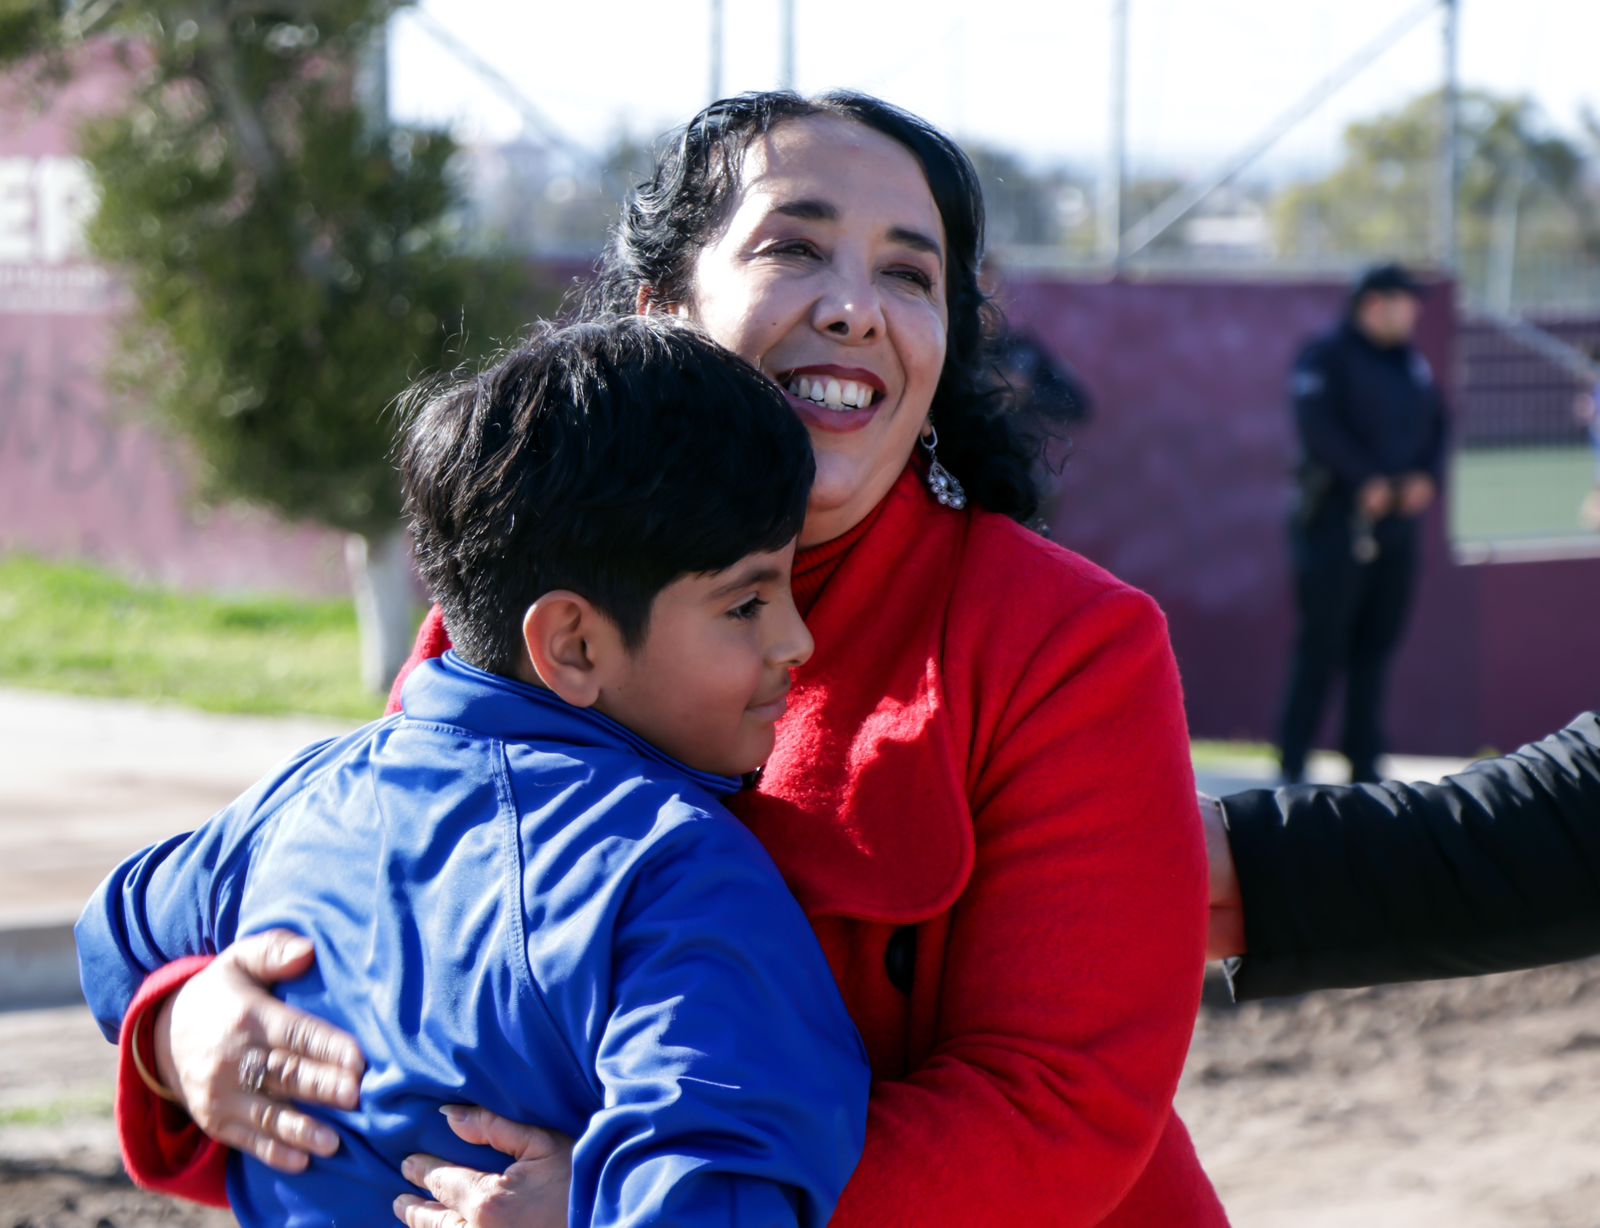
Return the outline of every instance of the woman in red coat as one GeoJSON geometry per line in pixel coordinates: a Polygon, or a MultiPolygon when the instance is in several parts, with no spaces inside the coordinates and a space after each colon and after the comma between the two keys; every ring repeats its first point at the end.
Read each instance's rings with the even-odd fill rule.
{"type": "MultiPolygon", "coordinates": [[[[589,306],[684,313],[781,384],[811,432],[818,474],[794,571],[795,595],[816,639],[760,784],[735,807],[765,844],[812,921],[870,1053],[876,1078],[865,1154],[833,1221],[838,1225],[1113,1224],[1173,1228],[1226,1222],[1171,1104],[1191,1035],[1202,979],[1207,886],[1179,684],[1161,613],[1146,596],[1019,526],[1037,510],[1026,447],[982,392],[981,201],[970,162],[942,133],[874,99],[761,94],[716,103],[691,122],[626,208],[589,306]]],[[[285,1100],[340,1102],[359,1063],[340,1037],[276,1004],[256,982],[303,969],[307,954],[269,970],[258,946],[154,972],[129,1017],[119,1120],[134,1175],[171,1192],[216,1196],[223,1152],[133,1073],[132,1042],[211,1136],[281,1165],[300,1165],[331,1140],[285,1100]]],[[[410,1225],[566,1222],[562,1147],[543,1133],[469,1114],[459,1130],[520,1157],[503,1177],[482,1177],[421,1157],[407,1170],[443,1203],[404,1197],[397,1211],[410,1225]]],[[[448,636],[434,614],[421,632],[416,659],[443,650],[448,636]]]]}

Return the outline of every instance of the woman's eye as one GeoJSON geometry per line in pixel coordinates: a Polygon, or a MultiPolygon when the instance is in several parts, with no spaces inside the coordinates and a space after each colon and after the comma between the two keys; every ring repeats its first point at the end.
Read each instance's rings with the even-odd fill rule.
{"type": "Polygon", "coordinates": [[[890,275],[908,282],[917,286],[924,291],[930,291],[933,287],[933,278],[922,270],[913,268],[890,269],[890,275]]]}
{"type": "Polygon", "coordinates": [[[799,240],[790,240],[775,245],[769,250],[775,254],[810,257],[817,256],[817,248],[809,241],[799,240]]]}
{"type": "Polygon", "coordinates": [[[758,615],[759,609],[767,604],[765,600],[754,596],[728,612],[728,616],[736,620],[745,621],[755,619],[758,615]]]}

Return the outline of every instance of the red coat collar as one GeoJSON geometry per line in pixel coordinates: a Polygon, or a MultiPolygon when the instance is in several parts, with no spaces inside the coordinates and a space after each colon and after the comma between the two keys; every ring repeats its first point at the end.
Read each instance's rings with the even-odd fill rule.
{"type": "Polygon", "coordinates": [[[922,921],[950,909],[971,875],[975,846],[965,787],[964,759],[945,699],[942,670],[949,602],[959,570],[970,515],[943,509],[927,494],[914,469],[909,467],[869,519],[850,534],[843,549],[831,542],[796,559],[796,587],[817,645],[813,658],[797,673],[789,707],[758,791],[735,798],[733,806],[769,850],[807,914],[844,916],[900,925],[922,921]]]}

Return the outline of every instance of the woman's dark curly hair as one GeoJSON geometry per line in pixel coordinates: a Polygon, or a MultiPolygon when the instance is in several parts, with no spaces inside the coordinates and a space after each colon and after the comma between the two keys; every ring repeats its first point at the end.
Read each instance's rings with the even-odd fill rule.
{"type": "Polygon", "coordinates": [[[821,115],[850,119],[889,137],[910,151],[921,165],[944,226],[946,241],[948,331],[944,367],[930,408],[941,462],[959,478],[971,499],[980,506],[1025,522],[1035,517],[1041,497],[1032,470],[1040,445],[1010,412],[1009,389],[996,377],[988,350],[998,316],[978,282],[984,244],[985,213],[980,185],[972,162],[950,138],[920,118],[869,95],[842,90],[808,99],[790,91],[749,93],[714,102],[669,136],[650,178],[631,193],[580,307],[584,313],[637,311],[643,289],[658,303],[686,302],[691,296],[691,274],[699,252],[726,220],[738,187],[742,156],[753,140],[787,121],[821,115]]]}

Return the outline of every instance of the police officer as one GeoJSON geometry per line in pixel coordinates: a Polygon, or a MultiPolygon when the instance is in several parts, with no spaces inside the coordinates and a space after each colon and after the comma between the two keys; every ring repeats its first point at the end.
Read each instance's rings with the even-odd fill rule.
{"type": "Polygon", "coordinates": [[[1301,353],[1292,375],[1292,396],[1301,449],[1298,504],[1291,524],[1291,552],[1300,620],[1279,734],[1283,776],[1289,784],[1301,779],[1334,676],[1342,670],[1346,681],[1342,746],[1355,781],[1376,781],[1383,744],[1381,714],[1385,676],[1411,604],[1418,556],[1418,519],[1437,496],[1444,453],[1446,422],[1443,402],[1428,364],[1412,343],[1421,308],[1421,287],[1402,266],[1388,263],[1368,270],[1354,286],[1345,317],[1332,331],[1311,341],[1301,353]]]}

